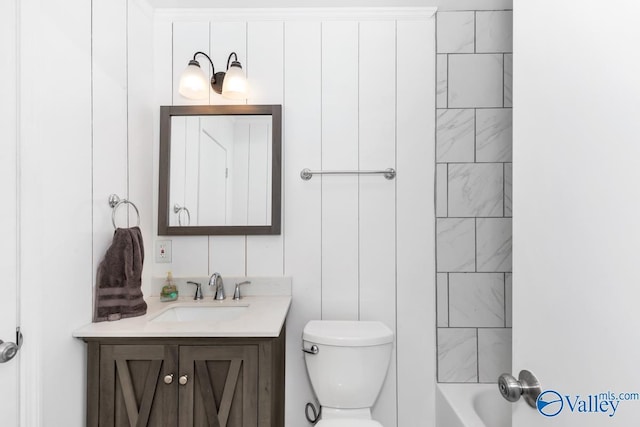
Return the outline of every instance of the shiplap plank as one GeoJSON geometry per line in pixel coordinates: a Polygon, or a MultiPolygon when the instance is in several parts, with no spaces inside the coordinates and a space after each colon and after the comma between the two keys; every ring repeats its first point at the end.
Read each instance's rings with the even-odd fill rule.
{"type": "MultiPolygon", "coordinates": [[[[173,22],[173,41],[172,45],[173,49],[172,63],[173,89],[173,105],[194,105],[209,104],[209,99],[199,100],[193,100],[182,96],[178,93],[180,76],[196,52],[200,51],[208,54],[210,46],[210,37],[209,22],[173,22]]],[[[203,56],[199,56],[195,59],[199,62],[201,68],[207,76],[211,77],[211,68],[207,59],[203,56]]]]}
{"type": "MultiPolygon", "coordinates": [[[[140,209],[140,225],[143,237],[145,254],[153,254],[153,236],[155,235],[154,220],[157,210],[153,205],[154,193],[154,172],[153,162],[149,160],[154,149],[153,136],[153,114],[157,107],[154,97],[154,82],[150,75],[149,70],[153,63],[153,50],[149,48],[153,43],[153,10],[143,2],[128,2],[128,8],[128,118],[128,154],[129,196],[140,209]]],[[[147,257],[148,261],[143,264],[142,280],[143,292],[150,285],[153,267],[152,257],[147,257]]]]}
{"type": "MultiPolygon", "coordinates": [[[[190,210],[192,224],[201,224],[198,222],[199,216],[199,193],[200,165],[200,140],[201,134],[200,119],[197,117],[186,117],[185,149],[184,156],[185,156],[184,179],[184,198],[182,206],[186,206],[190,210]]],[[[173,205],[170,201],[170,216],[178,216],[173,211],[173,205]]]]}
{"type": "Polygon", "coordinates": [[[255,123],[250,126],[249,163],[251,166],[249,177],[249,194],[247,202],[248,217],[248,224],[268,224],[271,218],[270,212],[267,212],[267,197],[270,193],[270,180],[264,178],[271,174],[271,163],[266,162],[271,159],[268,154],[271,149],[271,129],[270,124],[264,123],[255,123]]]}
{"type": "MultiPolygon", "coordinates": [[[[93,119],[93,268],[97,268],[112,240],[114,229],[112,223],[112,209],[107,202],[110,194],[115,193],[121,198],[128,198],[128,175],[127,82],[127,47],[126,28],[127,0],[94,0],[92,8],[92,67],[93,119]]],[[[127,205],[121,205],[116,212],[116,225],[121,228],[136,224],[136,212],[127,205]],[[129,212],[131,221],[126,221],[129,212]]]]}
{"type": "Polygon", "coordinates": [[[398,425],[413,425],[417,419],[427,425],[434,425],[435,403],[435,390],[425,385],[435,384],[435,244],[434,225],[435,219],[433,185],[435,170],[434,148],[435,118],[435,18],[422,21],[398,22],[397,31],[397,207],[397,324],[402,326],[397,329],[398,403],[398,425]]]}
{"type": "MultiPolygon", "coordinates": [[[[212,58],[217,71],[224,71],[230,52],[236,52],[245,72],[247,67],[247,23],[243,21],[223,22],[212,21],[211,26],[211,37],[210,41],[212,58]]],[[[246,236],[209,236],[209,268],[210,274],[217,271],[224,275],[246,276],[246,236]]],[[[212,91],[210,93],[211,103],[216,105],[235,104],[245,104],[245,100],[230,100],[212,91]]]]}
{"type": "MultiPolygon", "coordinates": [[[[380,170],[395,166],[396,135],[395,104],[396,91],[395,78],[396,44],[396,21],[368,21],[360,23],[359,50],[359,158],[360,168],[366,170],[380,170]]],[[[359,234],[360,320],[380,320],[395,331],[396,302],[395,297],[396,289],[395,180],[387,180],[381,175],[365,176],[360,177],[359,188],[359,234]]],[[[395,348],[384,386],[373,412],[373,417],[386,427],[396,427],[396,395],[395,348]]]]}
{"type": "MultiPolygon", "coordinates": [[[[358,23],[354,21],[331,21],[322,23],[322,170],[359,170],[358,154],[358,23]]],[[[359,278],[358,273],[358,177],[354,175],[336,175],[312,178],[322,180],[322,318],[327,319],[358,319],[359,278]]]]}
{"type": "MultiPolygon", "coordinates": [[[[164,239],[164,236],[157,236],[158,224],[158,212],[159,178],[158,174],[159,154],[159,131],[160,105],[173,105],[173,61],[172,57],[173,43],[173,26],[171,21],[155,21],[153,27],[153,51],[154,99],[158,104],[152,109],[153,121],[152,157],[154,166],[152,192],[153,203],[152,208],[152,232],[153,240],[164,239]]],[[[147,253],[147,264],[151,265],[152,277],[165,277],[167,269],[167,264],[155,264],[155,247],[153,250],[147,253]]],[[[145,295],[153,295],[151,280],[143,282],[145,295]]]]}
{"type": "MultiPolygon", "coordinates": [[[[185,207],[185,179],[186,173],[185,169],[186,163],[186,149],[187,117],[176,117],[172,119],[171,136],[171,148],[170,152],[171,158],[171,171],[170,198],[169,202],[170,206],[178,204],[185,207]]],[[[169,216],[169,224],[172,226],[178,226],[179,224],[177,215],[170,211],[169,216]]]]}
{"type": "Polygon", "coordinates": [[[306,367],[300,353],[300,341],[295,337],[301,337],[304,326],[308,320],[321,319],[321,180],[316,178],[305,182],[299,177],[302,168],[321,169],[321,27],[319,22],[286,22],[285,27],[285,70],[284,103],[286,110],[283,151],[286,161],[283,169],[284,187],[284,253],[284,275],[292,277],[292,296],[294,301],[287,317],[287,334],[293,339],[287,339],[286,385],[285,389],[287,408],[285,421],[286,426],[301,426],[307,423],[301,408],[308,402],[314,401],[313,392],[307,381],[299,380],[306,377],[306,367]]]}
{"type": "MultiPolygon", "coordinates": [[[[209,52],[210,37],[209,22],[173,22],[173,54],[172,59],[173,81],[173,105],[207,104],[209,99],[199,100],[189,100],[181,96],[178,92],[179,77],[196,51],[209,52]]],[[[207,236],[172,236],[172,263],[159,265],[160,275],[164,275],[165,270],[171,269],[175,276],[191,276],[195,274],[206,274],[209,269],[209,240],[207,236]]],[[[209,76],[211,72],[207,59],[203,57],[197,57],[202,68],[209,76]]],[[[198,169],[195,165],[193,169],[198,169]]]]}
{"type": "MultiPolygon", "coordinates": [[[[247,75],[251,86],[248,100],[248,104],[283,104],[284,64],[284,22],[277,21],[263,22],[248,22],[247,35],[247,75]]],[[[279,276],[283,274],[283,234],[287,231],[282,228],[282,234],[274,236],[247,236],[247,274],[251,276],[279,276]]]]}
{"type": "Polygon", "coordinates": [[[223,277],[242,277],[247,275],[245,259],[246,243],[244,236],[212,236],[210,240],[209,249],[209,275],[215,272],[219,272],[223,277]]]}
{"type": "MultiPolygon", "coordinates": [[[[227,62],[231,53],[234,51],[246,74],[247,68],[247,23],[242,21],[232,22],[219,22],[213,21],[211,24],[211,38],[210,42],[211,50],[211,57],[217,72],[226,70],[227,62]]],[[[210,93],[210,103],[215,105],[238,104],[245,104],[246,100],[233,100],[225,98],[211,90],[210,93]]]]}

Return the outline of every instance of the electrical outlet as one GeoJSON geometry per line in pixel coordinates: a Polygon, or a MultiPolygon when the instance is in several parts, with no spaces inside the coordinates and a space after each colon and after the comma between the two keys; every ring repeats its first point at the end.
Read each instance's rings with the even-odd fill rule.
{"type": "Polygon", "coordinates": [[[155,246],[155,259],[156,263],[172,263],[172,249],[171,240],[157,240],[155,246]]]}

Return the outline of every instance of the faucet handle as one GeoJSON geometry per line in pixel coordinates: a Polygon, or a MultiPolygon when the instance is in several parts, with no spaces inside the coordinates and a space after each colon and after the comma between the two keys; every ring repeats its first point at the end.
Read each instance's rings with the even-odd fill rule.
{"type": "Polygon", "coordinates": [[[199,283],[191,281],[187,281],[188,284],[191,284],[196,286],[196,292],[195,290],[194,300],[202,300],[203,298],[201,283],[199,283]]]}
{"type": "Polygon", "coordinates": [[[235,285],[235,289],[233,297],[233,300],[239,300],[241,299],[240,286],[243,285],[249,284],[252,282],[248,281],[243,281],[245,282],[237,283],[235,285]]]}

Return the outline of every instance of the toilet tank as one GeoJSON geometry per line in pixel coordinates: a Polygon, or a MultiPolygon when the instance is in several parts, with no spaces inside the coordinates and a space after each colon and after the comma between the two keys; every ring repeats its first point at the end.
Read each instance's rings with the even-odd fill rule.
{"type": "Polygon", "coordinates": [[[310,321],[303,330],[303,349],[309,349],[315,345],[318,349],[317,354],[305,353],[305,360],[309,377],[316,395],[321,406],[344,409],[368,408],[373,406],[381,389],[388,370],[393,342],[393,332],[381,322],[373,321],[310,321]]]}

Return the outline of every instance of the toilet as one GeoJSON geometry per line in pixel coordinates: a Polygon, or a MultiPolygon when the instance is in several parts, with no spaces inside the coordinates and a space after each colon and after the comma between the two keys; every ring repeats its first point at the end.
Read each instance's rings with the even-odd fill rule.
{"type": "Polygon", "coordinates": [[[309,378],[316,396],[321,406],[320,419],[316,427],[383,427],[380,423],[371,418],[371,409],[379,394],[387,374],[393,342],[393,332],[383,323],[375,321],[335,321],[315,320],[307,323],[303,331],[303,348],[305,361],[309,378]]]}

